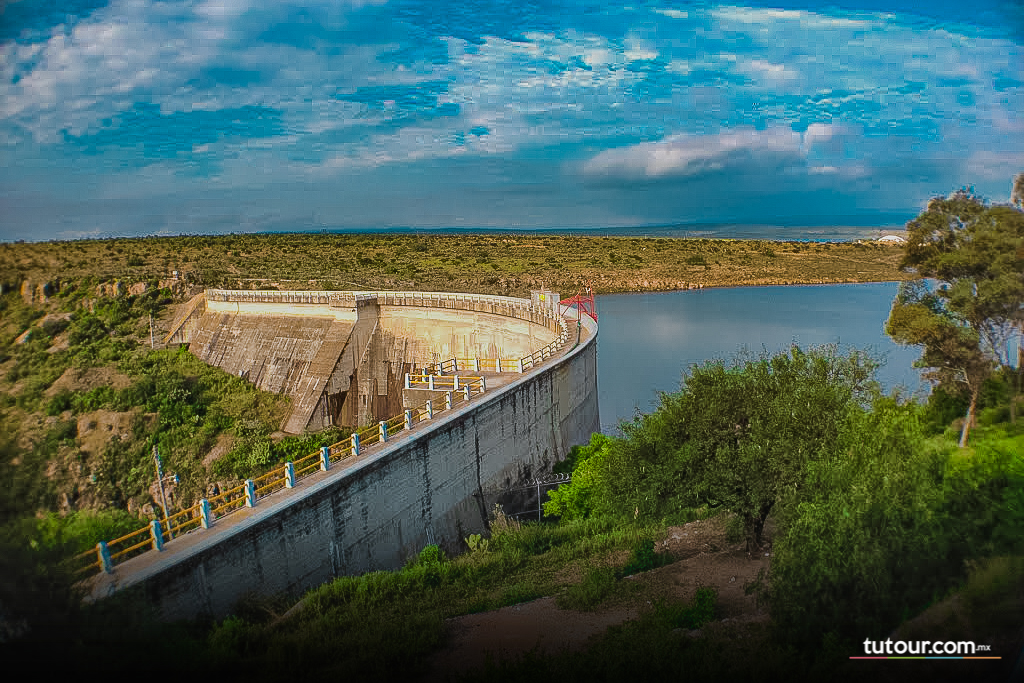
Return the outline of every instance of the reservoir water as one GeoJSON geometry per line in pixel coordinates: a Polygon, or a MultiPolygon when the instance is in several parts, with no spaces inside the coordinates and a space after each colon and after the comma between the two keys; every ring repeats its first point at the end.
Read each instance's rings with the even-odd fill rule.
{"type": "Polygon", "coordinates": [[[692,365],[713,358],[731,359],[744,350],[756,355],[764,351],[774,354],[795,344],[803,348],[825,344],[838,344],[841,350],[855,348],[866,350],[884,363],[876,375],[886,392],[900,385],[910,392],[927,393],[928,387],[912,364],[920,357],[920,348],[897,346],[884,332],[884,325],[897,290],[897,282],[839,285],[724,288],[645,294],[603,295],[596,298],[600,327],[598,342],[598,384],[602,431],[613,434],[621,420],[632,418],[637,408],[647,413],[656,405],[659,392],[678,391],[683,372],[692,365]]]}

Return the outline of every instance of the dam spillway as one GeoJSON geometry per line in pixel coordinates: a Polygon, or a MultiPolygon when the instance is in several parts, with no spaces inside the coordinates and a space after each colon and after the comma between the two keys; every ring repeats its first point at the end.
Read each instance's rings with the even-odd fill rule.
{"type": "MultiPolygon", "coordinates": [[[[434,293],[241,292],[210,290],[189,302],[166,341],[188,343],[196,354],[213,352],[213,358],[240,373],[254,373],[314,405],[304,429],[317,419],[342,420],[351,397],[356,408],[372,400],[361,387],[379,393],[378,379],[396,374],[395,363],[425,367],[438,355],[452,353],[433,372],[493,356],[501,361],[502,382],[489,383],[486,392],[399,433],[397,437],[310,477],[299,486],[274,493],[201,530],[187,533],[94,577],[89,591],[93,600],[124,591],[152,605],[162,618],[224,617],[245,596],[285,594],[295,596],[334,577],[400,567],[430,542],[450,552],[464,550],[466,536],[486,531],[488,510],[501,492],[539,476],[599,428],[597,381],[597,321],[585,316],[563,319],[555,301],[434,293]]],[[[300,399],[288,420],[293,428],[306,417],[300,399]]]]}

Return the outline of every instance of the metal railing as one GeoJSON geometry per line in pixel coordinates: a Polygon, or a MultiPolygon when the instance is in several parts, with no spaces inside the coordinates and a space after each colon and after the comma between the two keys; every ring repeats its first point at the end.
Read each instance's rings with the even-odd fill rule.
{"type": "Polygon", "coordinates": [[[96,572],[112,572],[114,567],[149,550],[162,550],[166,543],[198,530],[210,528],[217,521],[247,507],[255,507],[257,502],[282,490],[293,488],[303,479],[316,473],[329,470],[332,464],[364,453],[366,448],[389,441],[397,435],[433,418],[437,414],[459,406],[486,392],[483,377],[469,377],[421,375],[438,383],[438,390],[445,393],[443,402],[427,401],[389,419],[353,432],[349,437],[302,458],[287,462],[266,473],[166,517],[152,520],[149,525],[115,539],[98,543],[95,549],[79,554],[71,559],[73,570],[81,574],[96,572]]]}

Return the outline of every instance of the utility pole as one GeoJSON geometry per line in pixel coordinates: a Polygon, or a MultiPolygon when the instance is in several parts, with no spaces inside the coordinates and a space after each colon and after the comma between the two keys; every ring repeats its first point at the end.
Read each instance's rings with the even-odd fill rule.
{"type": "Polygon", "coordinates": [[[162,463],[158,451],[158,447],[154,445],[152,451],[155,462],[157,479],[161,498],[161,503],[164,516],[164,520],[167,524],[169,537],[173,539],[173,529],[169,519],[166,496],[163,481],[164,476],[162,470],[162,463]]]}

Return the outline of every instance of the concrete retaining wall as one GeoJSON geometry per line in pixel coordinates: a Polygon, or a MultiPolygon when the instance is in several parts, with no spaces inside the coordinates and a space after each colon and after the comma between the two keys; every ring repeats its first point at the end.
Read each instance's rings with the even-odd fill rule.
{"type": "Polygon", "coordinates": [[[485,529],[486,495],[527,480],[548,469],[574,445],[587,442],[600,425],[598,409],[596,323],[584,317],[585,337],[580,345],[509,384],[447,414],[426,429],[395,440],[368,459],[340,472],[329,472],[288,499],[263,502],[238,523],[179,539],[179,549],[132,571],[131,560],[111,576],[99,577],[93,595],[100,596],[133,585],[165,618],[220,617],[230,613],[237,601],[251,594],[299,594],[337,576],[399,567],[431,541],[454,550],[463,546],[462,538],[485,529]]]}

